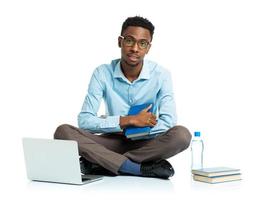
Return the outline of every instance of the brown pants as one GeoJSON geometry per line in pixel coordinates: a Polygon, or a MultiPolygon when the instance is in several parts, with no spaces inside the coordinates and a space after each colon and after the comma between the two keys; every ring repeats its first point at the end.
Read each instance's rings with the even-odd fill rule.
{"type": "Polygon", "coordinates": [[[166,159],[177,154],[188,148],[191,139],[191,135],[185,127],[181,126],[176,126],[170,129],[165,133],[153,139],[145,140],[138,140],[134,141],[127,139],[123,135],[112,133],[114,134],[97,135],[90,132],[70,125],[65,124],[58,127],[55,132],[54,137],[56,139],[70,140],[74,140],[78,142],[79,154],[91,162],[98,164],[103,167],[116,174],[118,174],[118,171],[123,162],[128,159],[138,163],[149,161],[162,159],[166,159]]]}

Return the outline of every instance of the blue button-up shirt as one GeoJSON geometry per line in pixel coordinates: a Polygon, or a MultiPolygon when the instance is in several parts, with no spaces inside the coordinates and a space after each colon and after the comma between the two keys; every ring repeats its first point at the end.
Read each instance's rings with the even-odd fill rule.
{"type": "Polygon", "coordinates": [[[78,124],[80,128],[96,133],[106,133],[121,132],[123,131],[120,126],[120,116],[126,116],[131,106],[152,102],[154,103],[154,108],[153,112],[157,117],[157,123],[151,130],[149,137],[155,136],[166,131],[170,128],[176,125],[176,110],[172,87],[172,80],[169,72],[156,63],[148,60],[144,60],[142,69],[138,78],[131,83],[124,75],[121,69],[120,63],[120,59],[116,59],[111,62],[111,64],[105,64],[96,68],[93,73],[89,84],[88,91],[83,104],[82,109],[78,116],[78,124]],[[104,100],[106,109],[106,117],[98,117],[97,114],[102,99],[104,100]]]}

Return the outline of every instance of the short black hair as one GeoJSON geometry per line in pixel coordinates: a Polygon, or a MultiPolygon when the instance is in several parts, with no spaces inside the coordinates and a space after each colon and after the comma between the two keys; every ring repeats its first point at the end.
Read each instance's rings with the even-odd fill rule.
{"type": "Polygon", "coordinates": [[[121,36],[123,33],[127,28],[127,27],[131,26],[135,26],[142,27],[149,30],[151,36],[151,40],[152,40],[154,31],[154,27],[155,28],[153,24],[146,18],[145,18],[138,16],[134,16],[136,17],[128,17],[124,22],[122,25],[121,36]]]}

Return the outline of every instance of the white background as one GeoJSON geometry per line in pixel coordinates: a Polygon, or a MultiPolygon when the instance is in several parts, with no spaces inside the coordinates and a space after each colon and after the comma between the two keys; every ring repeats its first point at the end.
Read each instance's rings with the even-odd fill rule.
{"type": "Polygon", "coordinates": [[[32,199],[44,199],[55,198],[74,199],[121,198],[135,199],[144,197],[159,199],[167,198],[172,199],[216,199],[247,198],[268,199],[267,187],[268,173],[268,146],[269,142],[268,131],[269,96],[268,92],[269,42],[269,3],[265,1],[234,0],[190,1],[111,0],[85,1],[10,1],[0,1],[0,124],[1,129],[0,152],[1,160],[0,169],[1,199],[17,197],[32,199]],[[170,159],[176,170],[176,175],[169,181],[130,177],[107,178],[101,182],[80,187],[55,184],[33,183],[27,180],[25,172],[21,140],[22,137],[32,137],[51,138],[57,126],[63,123],[77,125],[77,115],[81,108],[92,72],[98,65],[109,62],[113,59],[120,57],[120,50],[117,46],[117,38],[120,33],[122,23],[128,16],[140,15],[148,18],[156,27],[151,50],[146,58],[155,61],[167,68],[172,74],[178,114],[178,123],[188,127],[191,132],[201,131],[205,142],[205,166],[223,166],[236,167],[242,170],[243,180],[238,182],[210,185],[192,181],[190,175],[190,149],[170,159]]]}

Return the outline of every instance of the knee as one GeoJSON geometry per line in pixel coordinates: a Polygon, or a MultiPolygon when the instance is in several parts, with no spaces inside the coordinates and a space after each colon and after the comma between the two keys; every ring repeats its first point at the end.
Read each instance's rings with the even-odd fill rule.
{"type": "Polygon", "coordinates": [[[187,128],[183,126],[176,126],[172,128],[171,131],[173,135],[171,143],[172,143],[171,146],[172,146],[179,152],[184,150],[188,148],[190,144],[192,136],[191,134],[187,128]]]}
{"type": "Polygon", "coordinates": [[[58,126],[54,134],[54,139],[68,139],[68,136],[67,135],[69,131],[68,130],[70,129],[70,125],[66,124],[61,124],[63,125],[58,126]]]}

